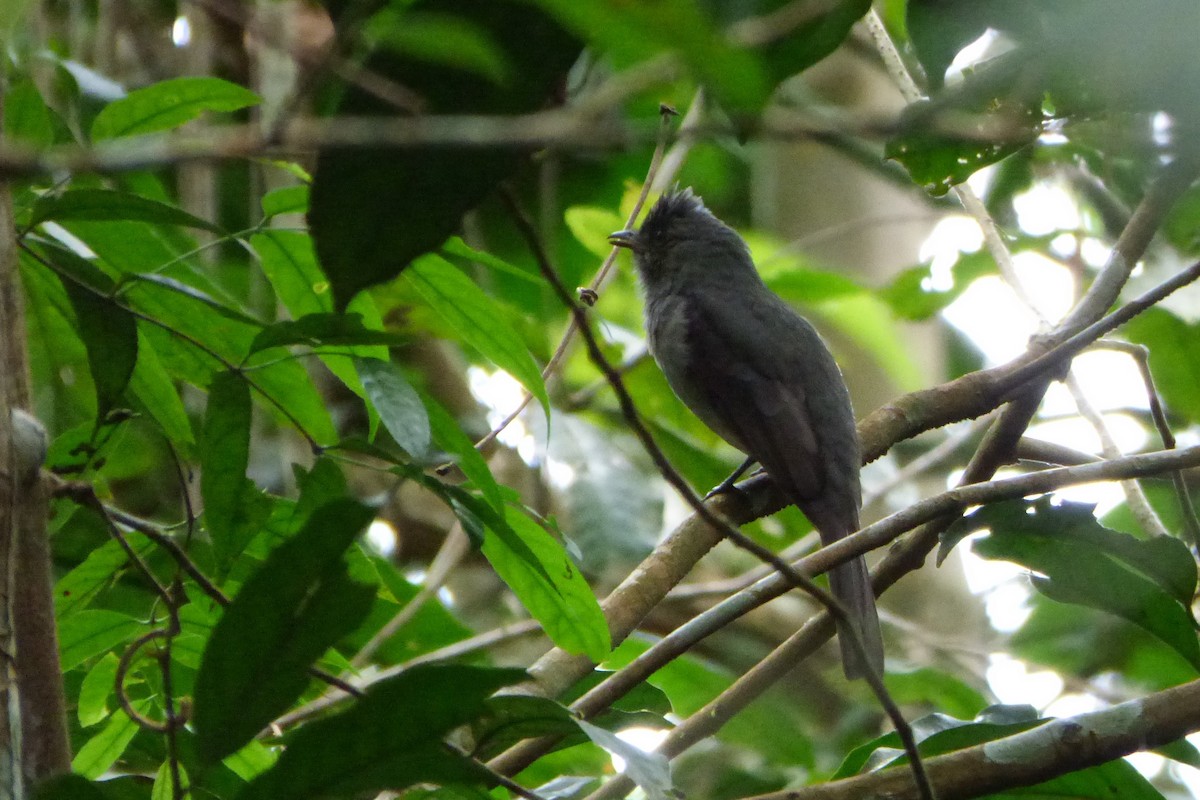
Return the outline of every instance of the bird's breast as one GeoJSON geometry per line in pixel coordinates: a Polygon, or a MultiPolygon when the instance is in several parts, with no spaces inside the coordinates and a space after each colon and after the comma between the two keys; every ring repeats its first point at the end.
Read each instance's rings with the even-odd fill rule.
{"type": "Polygon", "coordinates": [[[671,295],[648,307],[648,341],[650,350],[674,393],[707,426],[736,448],[745,451],[730,426],[713,406],[696,375],[706,357],[692,337],[694,311],[685,295],[671,295]]]}

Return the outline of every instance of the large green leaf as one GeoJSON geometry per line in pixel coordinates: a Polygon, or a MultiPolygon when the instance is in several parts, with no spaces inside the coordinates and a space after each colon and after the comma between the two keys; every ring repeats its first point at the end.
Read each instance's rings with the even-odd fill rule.
{"type": "Polygon", "coordinates": [[[427,254],[415,261],[406,272],[405,277],[426,303],[444,319],[462,340],[476,349],[499,367],[507,371],[538,399],[549,415],[549,401],[541,373],[528,349],[506,317],[505,310],[459,269],[439,256],[427,254]]]}
{"type": "Polygon", "coordinates": [[[1190,608],[1197,581],[1196,565],[1183,542],[1165,536],[1142,540],[1106,529],[1095,520],[1091,507],[1068,503],[1053,507],[1048,497],[1035,501],[1018,500],[989,504],[963,519],[946,533],[942,553],[968,533],[987,527],[991,534],[973,541],[973,550],[984,558],[1016,562],[1036,572],[1033,585],[1051,599],[1088,606],[1122,617],[1158,637],[1200,670],[1200,649],[1190,608]]]}
{"type": "Polygon", "coordinates": [[[600,662],[611,651],[611,640],[607,623],[593,592],[562,546],[540,525],[519,511],[510,508],[505,517],[512,534],[519,538],[520,549],[511,548],[513,537],[490,530],[484,540],[482,551],[498,574],[510,587],[527,610],[541,623],[551,640],[568,652],[585,654],[594,662],[600,662]],[[531,552],[537,562],[529,561],[531,552]]]}
{"type": "Polygon", "coordinates": [[[308,668],[319,656],[363,621],[375,596],[375,587],[355,583],[348,578],[342,555],[374,516],[374,510],[349,499],[338,499],[317,508],[300,531],[273,551],[264,564],[250,576],[223,614],[210,638],[196,679],[194,721],[200,757],[211,763],[238,750],[297,699],[309,681],[308,668]]]}
{"type": "MultiPolygon", "coordinates": [[[[784,36],[776,36],[763,50],[763,58],[777,81],[785,80],[815,64],[832,53],[847,40],[855,23],[864,16],[871,6],[870,0],[837,0],[816,6],[798,6],[787,1],[776,4],[784,10],[797,9],[802,20],[784,36]]],[[[797,20],[788,20],[789,25],[797,20]]]]}
{"type": "Polygon", "coordinates": [[[486,783],[487,773],[467,759],[446,748],[442,738],[453,729],[486,713],[485,700],[499,689],[525,679],[524,671],[450,665],[414,667],[391,679],[377,683],[347,711],[303,726],[288,742],[288,746],[275,766],[251,782],[237,800],[265,800],[284,797],[294,800],[400,790],[415,783],[486,783]]]}
{"type": "Polygon", "coordinates": [[[234,111],[260,103],[258,95],[233,83],[215,77],[184,77],[164,81],[136,90],[104,107],[96,117],[91,128],[92,139],[99,140],[150,133],[176,128],[208,111],[223,112],[234,111]]]}
{"type": "MultiPolygon", "coordinates": [[[[435,249],[459,228],[463,214],[478,204],[522,163],[523,150],[509,147],[455,147],[414,149],[374,147],[339,150],[325,148],[319,156],[312,186],[309,219],[321,265],[332,286],[337,309],[343,309],[360,289],[392,279],[417,256],[435,249]]],[[[508,79],[497,84],[493,74],[480,74],[478,61],[451,63],[430,60],[428,52],[378,50],[365,62],[367,70],[404,86],[426,112],[444,114],[522,114],[542,109],[580,51],[579,43],[536,5],[512,0],[425,0],[406,6],[403,15],[396,15],[397,4],[383,10],[383,23],[364,23],[379,41],[389,40],[388,28],[404,25],[408,14],[451,21],[459,30],[471,30],[476,40],[495,44],[490,63],[507,66],[508,79]]],[[[355,115],[395,114],[395,106],[353,86],[345,90],[336,112],[355,115]]]]}

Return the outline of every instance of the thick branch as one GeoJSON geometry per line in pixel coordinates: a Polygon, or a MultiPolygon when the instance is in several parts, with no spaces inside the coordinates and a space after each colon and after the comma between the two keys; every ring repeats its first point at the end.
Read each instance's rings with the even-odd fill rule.
{"type": "MultiPolygon", "coordinates": [[[[1103,763],[1138,751],[1166,745],[1200,729],[1200,681],[1193,682],[1114,706],[1108,709],[1052,721],[1034,729],[946,755],[930,758],[925,763],[942,800],[977,797],[1018,787],[1037,784],[1058,776],[1103,763]]],[[[919,798],[907,769],[891,768],[877,772],[797,790],[760,795],[753,800],[856,800],[873,797],[903,800],[919,798]]]]}

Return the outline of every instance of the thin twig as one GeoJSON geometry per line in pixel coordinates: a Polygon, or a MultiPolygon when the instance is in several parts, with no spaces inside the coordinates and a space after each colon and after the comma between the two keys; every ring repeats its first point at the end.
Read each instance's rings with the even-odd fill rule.
{"type": "Polygon", "coordinates": [[[460,522],[456,521],[451,527],[431,564],[420,589],[409,601],[402,606],[392,618],[378,630],[350,661],[350,670],[355,671],[366,665],[377,650],[401,628],[414,618],[428,600],[435,597],[455,567],[470,550],[470,542],[460,522]]]}
{"type": "MultiPolygon", "coordinates": [[[[1102,414],[1085,394],[1074,370],[1069,370],[1064,382],[1071,395],[1080,416],[1090,424],[1100,440],[1101,450],[1106,459],[1120,458],[1121,453],[1102,414]]],[[[1154,510],[1141,487],[1135,480],[1118,482],[1125,496],[1127,506],[1132,516],[1148,535],[1159,536],[1169,535],[1162,521],[1154,510]]]]}
{"type": "MultiPolygon", "coordinates": [[[[1176,441],[1167,418],[1150,369],[1148,349],[1142,345],[1118,341],[1101,341],[1102,346],[1122,351],[1130,355],[1136,363],[1146,391],[1150,413],[1164,447],[1168,449],[1175,449],[1176,441]]],[[[1182,518],[1191,544],[1194,550],[1200,550],[1200,522],[1182,471],[1174,471],[1172,475],[1172,481],[1180,508],[1182,518]]]]}

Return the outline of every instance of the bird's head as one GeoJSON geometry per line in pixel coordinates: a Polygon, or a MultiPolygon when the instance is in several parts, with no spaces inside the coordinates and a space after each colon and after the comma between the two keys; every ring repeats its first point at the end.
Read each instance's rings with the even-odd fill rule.
{"type": "Polygon", "coordinates": [[[632,250],[639,274],[648,288],[653,288],[659,281],[677,277],[699,277],[703,272],[712,277],[713,271],[753,271],[746,246],[738,234],[714,216],[690,188],[672,190],[662,195],[646,216],[640,228],[617,231],[609,236],[609,243],[632,250]]]}

